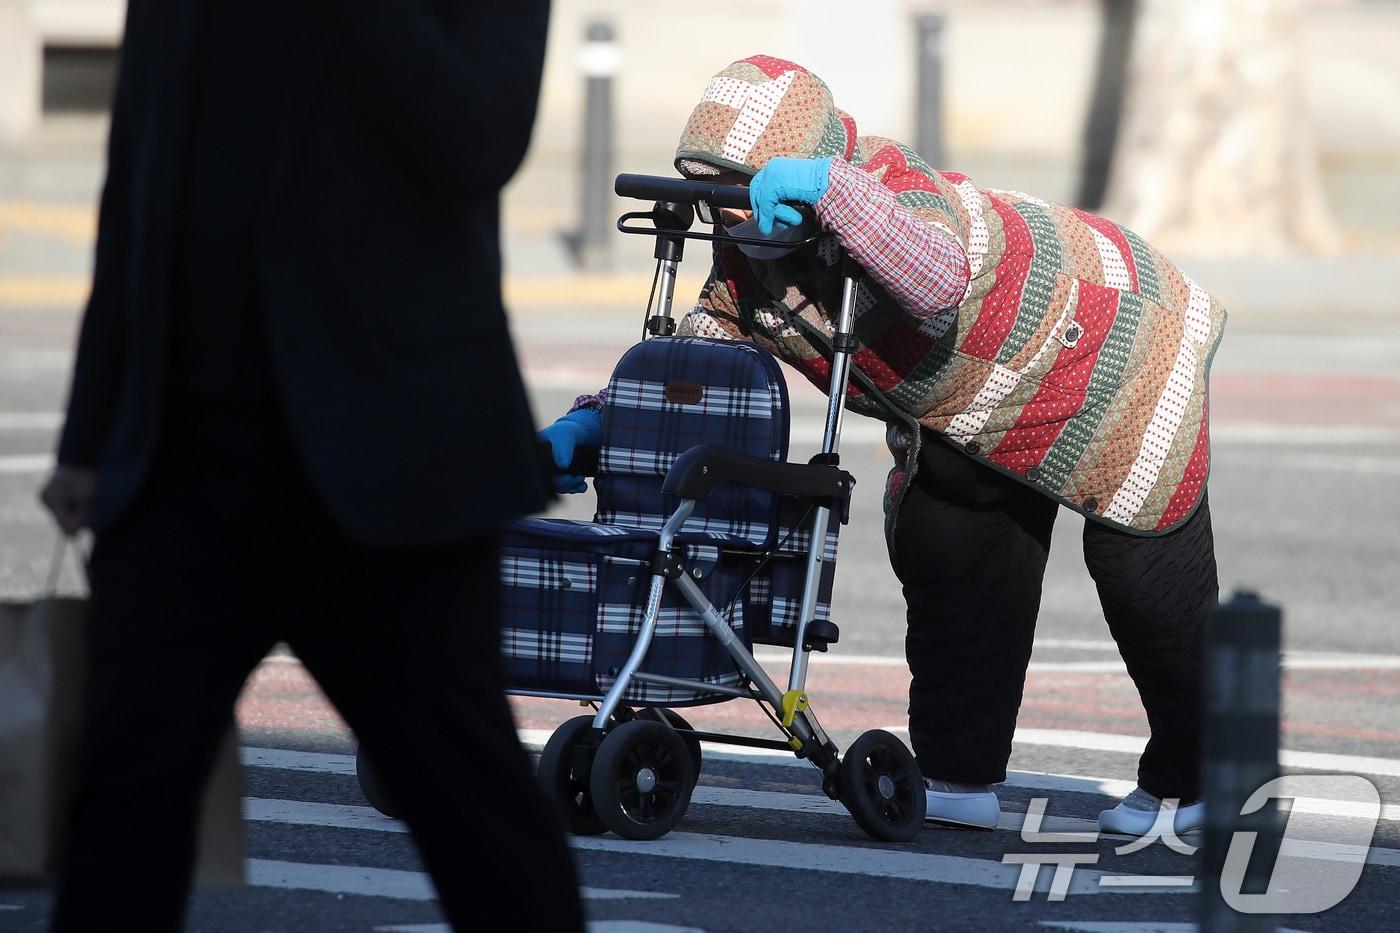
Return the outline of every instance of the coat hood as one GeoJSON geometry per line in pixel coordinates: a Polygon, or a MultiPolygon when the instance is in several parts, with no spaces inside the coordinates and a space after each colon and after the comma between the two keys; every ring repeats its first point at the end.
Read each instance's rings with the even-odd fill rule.
{"type": "Polygon", "coordinates": [[[734,170],[752,176],[774,157],[822,158],[830,155],[849,161],[854,153],[857,133],[854,119],[835,106],[831,92],[820,78],[795,63],[760,54],[732,63],[711,79],[699,104],[694,108],[678,142],[675,166],[687,176],[715,175],[721,170],[734,170]]]}

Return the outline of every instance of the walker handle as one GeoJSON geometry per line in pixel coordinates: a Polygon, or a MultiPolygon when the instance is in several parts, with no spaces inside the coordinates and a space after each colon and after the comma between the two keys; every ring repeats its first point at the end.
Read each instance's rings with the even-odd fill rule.
{"type": "Polygon", "coordinates": [[[723,185],[679,178],[633,174],[619,174],[615,181],[615,193],[620,196],[647,201],[677,202],[694,205],[704,201],[713,207],[750,210],[749,192],[747,187],[736,185],[723,185]]]}

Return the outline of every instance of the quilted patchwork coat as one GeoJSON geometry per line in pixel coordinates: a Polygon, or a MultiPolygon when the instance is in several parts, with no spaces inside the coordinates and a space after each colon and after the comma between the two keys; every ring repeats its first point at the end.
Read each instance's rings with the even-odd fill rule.
{"type": "Polygon", "coordinates": [[[834,321],[839,311],[841,276],[834,242],[865,257],[855,325],[858,349],[847,408],[891,423],[897,461],[886,493],[887,529],[917,465],[922,426],[981,462],[1100,522],[1137,534],[1165,534],[1190,516],[1202,498],[1210,464],[1207,374],[1225,322],[1225,311],[1203,289],[1132,232],[1098,216],[1016,192],[979,189],[962,174],[936,170],[908,147],[885,138],[856,136],[854,120],[836,108],[821,80],[791,63],[762,56],[737,62],[715,77],[681,137],[676,164],[687,175],[720,169],[754,173],[773,156],[834,157],[832,181],[857,175],[868,211],[889,210],[888,221],[913,219],[957,241],[967,265],[963,294],[942,309],[904,307],[887,286],[899,270],[879,270],[880,256],[869,251],[884,222],[857,228],[830,224],[822,241],[775,261],[751,261],[732,246],[717,246],[714,266],[695,310],[682,322],[682,332],[750,338],[826,389],[834,321]]]}

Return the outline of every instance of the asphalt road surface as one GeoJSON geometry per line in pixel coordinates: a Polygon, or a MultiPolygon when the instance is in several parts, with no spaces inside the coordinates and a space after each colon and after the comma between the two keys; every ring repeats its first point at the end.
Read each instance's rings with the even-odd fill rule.
{"type": "MultiPolygon", "coordinates": [[[[1085,832],[1096,813],[1130,789],[1147,723],[1108,635],[1079,552],[1080,518],[1062,512],[1053,546],[1039,630],[997,832],[928,829],[906,847],[873,843],[820,790],[815,772],[802,762],[720,746],[708,747],[696,799],[675,833],[649,844],[604,836],[575,840],[589,917],[598,931],[749,930],[793,926],[816,930],[996,929],[1175,930],[1194,920],[1197,897],[1178,880],[1196,873],[1196,858],[1157,844],[1137,853],[1118,853],[1125,840],[1033,842],[1019,828],[1032,799],[1045,799],[1042,831],[1085,832]],[[1084,855],[1063,900],[1050,895],[1051,868],[1041,869],[1034,893],[1017,901],[1018,855],[1084,855]]],[[[1378,788],[1384,805],[1359,885],[1327,913],[1279,918],[1281,927],[1300,930],[1394,930],[1400,875],[1400,649],[1395,632],[1400,603],[1400,320],[1394,328],[1362,333],[1338,327],[1292,333],[1237,328],[1227,333],[1213,380],[1215,467],[1210,489],[1223,589],[1248,588],[1283,606],[1285,620],[1283,763],[1288,772],[1361,774],[1378,788]]],[[[252,678],[238,711],[247,781],[248,887],[200,893],[192,903],[191,930],[437,930],[442,919],[403,827],[366,807],[353,775],[353,740],[294,658],[273,657],[252,678]]],[[[843,462],[859,479],[851,525],[843,531],[833,616],[842,628],[841,644],[812,663],[812,706],[843,747],[865,728],[904,729],[908,676],[902,660],[903,613],[899,590],[885,562],[880,526],[879,488],[888,465],[880,425],[850,420],[843,462]]],[[[71,363],[72,313],[18,306],[0,310],[0,597],[31,595],[43,587],[55,539],[33,499],[48,464],[71,363]]],[[[579,392],[596,390],[638,329],[638,314],[579,314],[562,301],[515,315],[516,336],[539,419],[549,421],[579,392]]],[[[1320,873],[1363,855],[1335,844],[1358,821],[1356,806],[1321,798],[1303,806],[1314,834],[1292,854],[1320,873]]],[[[0,888],[0,930],[43,930],[49,897],[43,889],[0,888]]],[[[776,737],[753,704],[735,701],[686,712],[702,728],[776,737]]],[[[523,739],[537,747],[578,706],[560,701],[520,700],[516,708],[523,739]]],[[[793,385],[793,460],[819,443],[820,397],[793,385]]],[[[589,496],[561,503],[556,514],[587,518],[589,496]]],[[[767,649],[770,670],[783,671],[781,653],[767,649]]]]}

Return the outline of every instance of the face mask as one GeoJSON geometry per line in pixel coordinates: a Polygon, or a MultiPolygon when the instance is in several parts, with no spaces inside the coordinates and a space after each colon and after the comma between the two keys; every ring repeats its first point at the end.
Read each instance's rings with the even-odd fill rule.
{"type": "Polygon", "coordinates": [[[772,260],[781,258],[792,252],[809,235],[808,224],[786,227],[775,223],[771,235],[765,236],[760,230],[757,219],[752,218],[729,228],[725,231],[732,236],[762,239],[773,245],[761,245],[741,243],[735,244],[744,255],[756,260],[772,260]]]}

